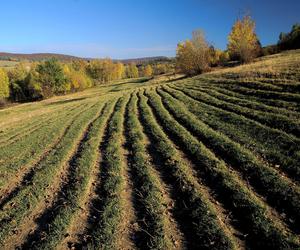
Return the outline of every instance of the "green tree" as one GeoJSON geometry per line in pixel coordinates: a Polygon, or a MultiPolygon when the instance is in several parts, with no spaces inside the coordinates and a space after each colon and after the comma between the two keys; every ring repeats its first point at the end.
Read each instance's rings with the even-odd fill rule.
{"type": "Polygon", "coordinates": [[[36,66],[36,71],[38,75],[36,80],[40,83],[42,89],[42,93],[43,97],[48,97],[54,95],[52,94],[65,93],[66,91],[66,82],[67,84],[66,78],[64,74],[63,69],[60,63],[55,59],[50,59],[36,66]]]}
{"type": "Polygon", "coordinates": [[[0,99],[4,99],[9,97],[9,79],[7,74],[4,70],[0,68],[0,99]]]}
{"type": "Polygon", "coordinates": [[[300,24],[297,24],[297,23],[293,25],[292,28],[290,32],[286,34],[286,33],[281,32],[279,37],[278,46],[281,50],[298,49],[300,48],[300,24]]]}
{"type": "Polygon", "coordinates": [[[255,32],[255,23],[250,16],[244,16],[241,20],[237,20],[233,26],[231,32],[228,37],[228,50],[232,58],[236,58],[243,62],[248,62],[252,60],[257,57],[260,51],[260,45],[259,41],[255,32]]]}
{"type": "Polygon", "coordinates": [[[29,68],[28,68],[22,63],[20,63],[7,73],[9,74],[8,75],[10,84],[10,98],[15,101],[22,101],[29,100],[30,98],[28,91],[28,83],[27,79],[29,72],[29,68]]]}

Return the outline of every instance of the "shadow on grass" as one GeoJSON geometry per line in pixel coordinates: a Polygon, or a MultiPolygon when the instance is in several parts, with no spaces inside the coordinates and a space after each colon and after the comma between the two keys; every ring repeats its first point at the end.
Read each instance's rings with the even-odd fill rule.
{"type": "Polygon", "coordinates": [[[79,98],[64,100],[58,101],[45,104],[46,106],[59,105],[65,104],[68,103],[80,101],[86,99],[85,97],[81,97],[83,98],[79,98]]]}

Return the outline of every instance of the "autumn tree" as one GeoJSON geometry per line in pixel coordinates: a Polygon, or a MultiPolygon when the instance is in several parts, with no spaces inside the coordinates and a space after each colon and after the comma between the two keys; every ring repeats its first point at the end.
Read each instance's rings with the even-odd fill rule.
{"type": "Polygon", "coordinates": [[[20,63],[17,65],[12,69],[8,71],[8,74],[10,86],[10,98],[14,101],[23,101],[30,100],[29,92],[28,87],[28,79],[27,79],[29,72],[30,67],[25,65],[24,63],[20,63]]]}
{"type": "Polygon", "coordinates": [[[221,62],[222,50],[218,49],[213,46],[210,46],[209,51],[210,65],[213,66],[218,66],[221,62]]]}
{"type": "Polygon", "coordinates": [[[115,67],[115,73],[116,79],[121,79],[125,77],[125,68],[123,64],[119,62],[118,62],[115,67]]]}
{"type": "Polygon", "coordinates": [[[219,62],[220,64],[224,64],[230,60],[230,56],[228,51],[222,51],[222,52],[219,58],[219,62]]]}
{"type": "Polygon", "coordinates": [[[153,70],[151,66],[152,65],[146,65],[144,68],[143,72],[143,76],[148,77],[149,77],[153,75],[153,70]]]}
{"type": "Polygon", "coordinates": [[[110,81],[119,79],[123,78],[124,74],[124,65],[121,63],[114,63],[111,59],[107,58],[108,59],[94,60],[88,65],[87,70],[87,71],[91,78],[101,83],[105,83],[110,81]]]}
{"type": "Polygon", "coordinates": [[[92,81],[85,72],[86,71],[80,70],[75,70],[74,68],[67,65],[64,65],[64,72],[66,76],[67,80],[67,84],[66,85],[69,92],[71,90],[72,92],[76,91],[83,90],[92,86],[92,81]]]}
{"type": "Polygon", "coordinates": [[[255,32],[255,23],[250,16],[246,16],[241,19],[237,20],[233,26],[231,32],[228,37],[228,50],[231,57],[239,59],[242,62],[248,62],[254,59],[259,53],[260,49],[260,45],[259,41],[255,32]]]}
{"type": "Polygon", "coordinates": [[[3,99],[8,98],[9,96],[9,79],[7,74],[4,70],[0,68],[0,100],[3,99]]]}
{"type": "Polygon", "coordinates": [[[188,40],[183,43],[178,44],[177,48],[176,61],[176,65],[179,70],[184,73],[188,75],[193,75],[202,73],[208,70],[210,65],[210,47],[208,43],[205,38],[204,34],[201,30],[197,30],[193,32],[192,39],[188,40]]]}
{"type": "Polygon", "coordinates": [[[126,74],[127,78],[135,78],[139,77],[139,72],[137,66],[133,63],[129,63],[131,64],[127,65],[126,70],[126,74]]]}

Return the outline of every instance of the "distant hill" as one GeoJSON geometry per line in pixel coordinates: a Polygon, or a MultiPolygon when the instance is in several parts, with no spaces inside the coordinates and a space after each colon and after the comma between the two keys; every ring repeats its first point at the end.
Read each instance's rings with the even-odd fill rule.
{"type": "MultiPolygon", "coordinates": [[[[0,60],[13,61],[22,61],[26,60],[31,61],[41,61],[46,60],[51,58],[55,58],[62,61],[68,61],[81,59],[82,60],[93,60],[97,58],[83,58],[69,55],[52,53],[40,53],[26,54],[12,53],[0,52],[0,60]]],[[[125,64],[133,63],[138,64],[142,64],[154,62],[166,62],[172,60],[167,57],[161,56],[157,56],[155,57],[151,57],[139,58],[131,59],[113,60],[115,61],[119,61],[125,64]]]]}
{"type": "Polygon", "coordinates": [[[0,52],[0,60],[4,60],[21,61],[25,60],[32,61],[41,61],[52,58],[57,58],[58,60],[67,61],[75,60],[77,59],[81,59],[81,58],[73,56],[61,54],[49,53],[42,53],[26,54],[8,53],[4,52],[0,52]]]}
{"type": "Polygon", "coordinates": [[[115,61],[119,61],[125,64],[133,63],[138,64],[142,64],[156,62],[166,62],[171,61],[171,59],[167,57],[163,56],[157,56],[155,57],[147,57],[141,58],[129,59],[117,60],[115,61]]]}

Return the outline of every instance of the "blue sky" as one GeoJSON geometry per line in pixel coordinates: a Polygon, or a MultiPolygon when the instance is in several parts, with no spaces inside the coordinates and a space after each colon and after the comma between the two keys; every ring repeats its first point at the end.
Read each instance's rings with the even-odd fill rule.
{"type": "Polygon", "coordinates": [[[257,24],[257,33],[263,45],[275,43],[281,31],[289,31],[293,23],[300,22],[300,0],[126,0],[36,0],[12,0],[1,2],[0,27],[0,51],[23,53],[47,52],[62,53],[86,57],[109,57],[119,59],[161,55],[174,56],[177,43],[190,37],[192,30],[199,28],[204,29],[208,41],[220,49],[226,49],[227,37],[234,22],[240,14],[246,11],[250,12],[257,24]]]}

